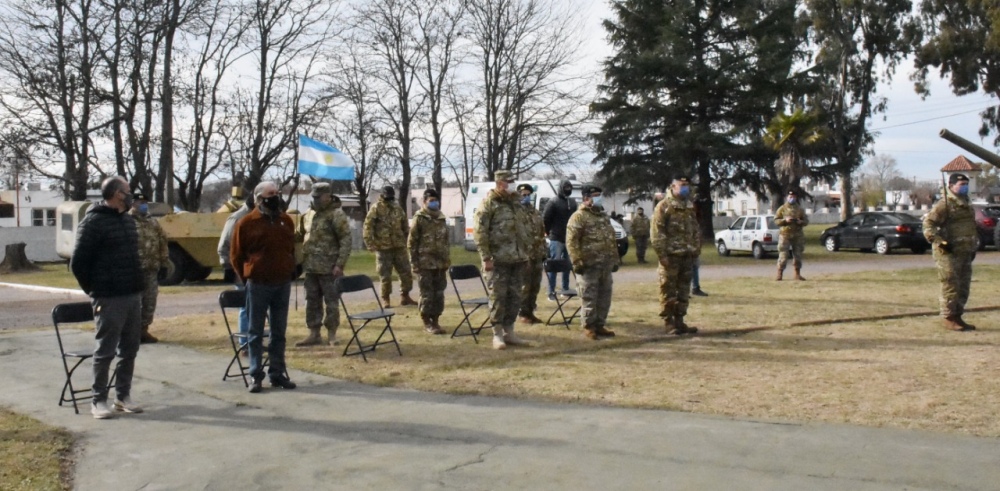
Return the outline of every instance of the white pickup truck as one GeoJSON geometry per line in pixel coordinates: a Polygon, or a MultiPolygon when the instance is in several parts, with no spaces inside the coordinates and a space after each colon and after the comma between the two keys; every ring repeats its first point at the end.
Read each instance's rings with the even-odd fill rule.
{"type": "Polygon", "coordinates": [[[739,217],[729,228],[716,232],[715,240],[718,253],[722,256],[729,256],[731,251],[742,251],[751,252],[754,258],[763,259],[768,253],[777,251],[779,233],[779,229],[774,220],[774,215],[751,215],[739,217]]]}

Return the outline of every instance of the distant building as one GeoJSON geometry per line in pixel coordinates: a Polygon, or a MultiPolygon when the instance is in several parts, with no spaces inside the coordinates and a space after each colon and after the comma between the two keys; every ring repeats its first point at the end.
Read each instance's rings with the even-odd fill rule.
{"type": "Polygon", "coordinates": [[[0,227],[12,227],[55,226],[55,210],[58,205],[65,201],[61,190],[52,190],[42,189],[40,183],[25,183],[20,190],[0,190],[0,227]]]}

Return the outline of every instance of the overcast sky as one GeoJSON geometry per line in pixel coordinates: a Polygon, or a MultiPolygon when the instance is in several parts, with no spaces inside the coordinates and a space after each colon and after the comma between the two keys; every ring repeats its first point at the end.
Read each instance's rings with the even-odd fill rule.
{"type": "MultiPolygon", "coordinates": [[[[940,129],[944,128],[992,151],[996,151],[992,144],[992,136],[982,141],[978,135],[981,120],[978,113],[996,102],[982,93],[960,97],[954,96],[945,81],[938,80],[936,73],[932,73],[931,96],[923,100],[914,91],[909,77],[914,71],[912,61],[904,61],[898,69],[893,84],[880,86],[878,92],[889,99],[888,110],[872,121],[869,128],[878,132],[873,145],[874,154],[886,154],[895,158],[903,177],[940,180],[940,169],[958,155],[964,155],[974,162],[981,162],[977,158],[938,136],[940,129]]],[[[605,0],[586,0],[589,7],[585,11],[587,30],[595,34],[586,38],[584,52],[589,54],[596,70],[600,70],[599,61],[612,53],[606,42],[601,20],[612,15],[605,0]]]]}

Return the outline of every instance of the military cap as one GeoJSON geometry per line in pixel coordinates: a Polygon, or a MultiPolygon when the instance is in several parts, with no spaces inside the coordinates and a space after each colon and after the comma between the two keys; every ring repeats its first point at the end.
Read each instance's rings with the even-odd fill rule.
{"type": "Polygon", "coordinates": [[[395,194],[395,189],[391,186],[386,186],[382,188],[382,193],[385,194],[395,194]]]}
{"type": "Polygon", "coordinates": [[[505,181],[509,183],[515,181],[515,179],[512,172],[505,170],[500,170],[495,172],[495,177],[496,181],[505,181]]]}
{"type": "Polygon", "coordinates": [[[950,174],[949,181],[949,185],[953,185],[960,181],[969,182],[969,178],[966,175],[958,173],[950,174]]]}
{"type": "Polygon", "coordinates": [[[602,193],[603,189],[595,184],[587,183],[582,186],[582,193],[584,197],[588,197],[595,193],[602,193]]]}
{"type": "Polygon", "coordinates": [[[798,195],[798,193],[794,190],[789,190],[787,194],[789,196],[793,196],[797,197],[798,195]]]}
{"type": "Polygon", "coordinates": [[[525,190],[534,193],[534,189],[531,185],[526,183],[521,183],[523,184],[518,185],[516,189],[518,192],[525,191],[525,190]]]}
{"type": "Polygon", "coordinates": [[[688,183],[689,181],[688,177],[684,175],[679,175],[681,176],[676,176],[673,181],[684,183],[688,183]]]}
{"type": "Polygon", "coordinates": [[[441,199],[440,198],[439,193],[434,189],[426,189],[423,193],[423,199],[425,200],[429,198],[441,199]]]}
{"type": "Polygon", "coordinates": [[[311,195],[314,196],[319,196],[325,194],[331,194],[332,192],[331,186],[329,183],[321,182],[319,183],[315,183],[312,188],[311,195]]]}
{"type": "Polygon", "coordinates": [[[132,197],[134,201],[148,201],[148,199],[146,195],[140,191],[136,191],[132,193],[132,197]]]}

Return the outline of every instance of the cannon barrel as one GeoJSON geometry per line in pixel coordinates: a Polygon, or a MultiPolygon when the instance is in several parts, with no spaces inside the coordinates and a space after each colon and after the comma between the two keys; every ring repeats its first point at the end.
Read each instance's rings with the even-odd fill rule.
{"type": "Polygon", "coordinates": [[[942,129],[938,135],[943,138],[981,159],[994,166],[1000,168],[1000,156],[961,137],[953,133],[946,129],[942,129]]]}

